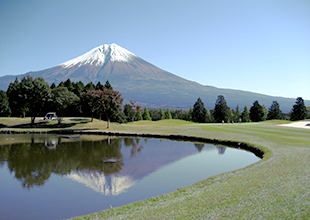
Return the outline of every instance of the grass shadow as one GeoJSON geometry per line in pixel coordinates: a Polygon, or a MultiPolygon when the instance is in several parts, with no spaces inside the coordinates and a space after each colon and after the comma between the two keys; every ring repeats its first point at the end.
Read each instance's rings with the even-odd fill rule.
{"type": "Polygon", "coordinates": [[[0,123],[0,128],[4,128],[8,126],[7,125],[1,124],[0,123]]]}
{"type": "Polygon", "coordinates": [[[62,123],[61,124],[55,123],[51,123],[47,121],[43,121],[37,122],[33,124],[29,123],[21,124],[10,126],[12,128],[31,129],[29,128],[44,128],[48,129],[57,128],[69,128],[74,126],[78,124],[84,123],[88,123],[90,121],[85,120],[81,122],[80,122],[62,123]]]}
{"type": "Polygon", "coordinates": [[[82,123],[86,123],[91,121],[88,119],[78,119],[74,118],[72,119],[68,119],[71,121],[76,121],[82,123]]]}

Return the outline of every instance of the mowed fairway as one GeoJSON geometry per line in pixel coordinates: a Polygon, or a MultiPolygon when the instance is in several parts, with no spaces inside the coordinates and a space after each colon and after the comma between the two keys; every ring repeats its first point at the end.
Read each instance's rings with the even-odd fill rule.
{"type": "MultiPolygon", "coordinates": [[[[106,122],[96,120],[93,122],[72,124],[71,126],[63,129],[90,131],[106,131],[147,134],[160,134],[167,135],[172,134],[229,140],[248,143],[263,149],[266,153],[264,159],[257,163],[236,171],[221,174],[168,194],[116,208],[111,209],[85,216],[78,217],[78,219],[207,219],[310,219],[310,129],[294,128],[278,126],[285,121],[269,121],[260,123],[228,124],[199,124],[176,120],[166,120],[155,122],[142,121],[128,124],[112,124],[111,129],[106,129],[106,122]]],[[[24,130],[29,128],[5,128],[1,130],[24,130]]],[[[47,128],[42,127],[28,130],[50,130],[55,128],[47,128]]],[[[69,123],[70,119],[66,119],[63,123],[69,123]]],[[[5,124],[3,117],[0,124],[5,124]]]]}

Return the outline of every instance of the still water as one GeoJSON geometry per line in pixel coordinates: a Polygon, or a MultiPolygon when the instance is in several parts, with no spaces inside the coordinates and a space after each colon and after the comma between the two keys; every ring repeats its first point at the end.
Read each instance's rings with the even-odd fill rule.
{"type": "Polygon", "coordinates": [[[60,136],[48,134],[19,134],[12,135],[0,134],[0,219],[61,219],[88,214],[142,200],[171,192],[220,173],[238,169],[261,160],[250,152],[226,147],[199,143],[175,141],[164,139],[156,139],[86,135],[71,139],[60,136]]]}

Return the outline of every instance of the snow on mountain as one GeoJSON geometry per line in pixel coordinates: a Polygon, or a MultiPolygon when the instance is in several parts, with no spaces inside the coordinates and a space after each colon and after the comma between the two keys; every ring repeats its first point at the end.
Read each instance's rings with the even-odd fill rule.
{"type": "Polygon", "coordinates": [[[112,62],[118,61],[119,62],[129,62],[132,58],[137,57],[136,55],[114,43],[112,44],[106,44],[99,46],[84,54],[78,57],[61,64],[65,68],[69,68],[76,65],[79,67],[86,64],[94,65],[98,66],[102,66],[107,62],[111,61],[112,62]]]}
{"type": "Polygon", "coordinates": [[[68,178],[76,181],[83,184],[88,187],[94,190],[95,191],[105,195],[117,195],[125,191],[129,188],[135,184],[136,180],[134,180],[129,176],[121,176],[113,174],[114,175],[106,176],[97,172],[90,172],[72,171],[71,173],[67,175],[68,178]]]}

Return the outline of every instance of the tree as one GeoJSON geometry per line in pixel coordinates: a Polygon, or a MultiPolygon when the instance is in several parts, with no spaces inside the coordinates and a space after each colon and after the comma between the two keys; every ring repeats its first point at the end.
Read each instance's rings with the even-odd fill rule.
{"type": "Polygon", "coordinates": [[[60,82],[57,87],[66,87],[64,83],[65,82],[60,82]]]}
{"type": "Polygon", "coordinates": [[[227,114],[227,116],[230,121],[234,121],[234,117],[235,117],[233,113],[233,112],[230,107],[228,107],[227,114]]]}
{"type": "Polygon", "coordinates": [[[250,118],[250,113],[247,107],[248,106],[245,106],[243,112],[241,114],[241,120],[244,122],[250,122],[251,121],[250,118]]]}
{"type": "Polygon", "coordinates": [[[266,109],[265,105],[262,105],[263,111],[263,116],[262,121],[263,121],[267,120],[268,114],[267,107],[266,109]]]}
{"type": "Polygon", "coordinates": [[[124,114],[125,116],[126,122],[127,122],[131,121],[133,116],[132,115],[132,108],[130,104],[126,104],[123,109],[124,114]]]}
{"type": "Polygon", "coordinates": [[[273,101],[271,105],[268,110],[268,114],[267,118],[268,120],[275,119],[283,119],[283,114],[281,110],[280,111],[280,106],[278,102],[277,101],[273,101]]]}
{"type": "Polygon", "coordinates": [[[150,109],[149,111],[151,119],[154,121],[156,121],[160,120],[160,109],[150,109]]]}
{"type": "Polygon", "coordinates": [[[306,107],[307,113],[307,117],[305,118],[310,119],[310,107],[306,107]]]}
{"type": "Polygon", "coordinates": [[[73,89],[74,94],[78,96],[79,97],[80,97],[82,92],[83,92],[84,88],[85,88],[83,83],[80,81],[74,84],[74,91],[73,89]]]}
{"type": "Polygon", "coordinates": [[[159,115],[159,120],[161,120],[165,119],[165,115],[163,110],[164,109],[160,108],[159,115]]]}
{"type": "Polygon", "coordinates": [[[193,107],[192,118],[193,121],[195,122],[202,123],[206,122],[206,114],[207,112],[204,106],[204,104],[200,98],[198,98],[193,107]]]}
{"type": "Polygon", "coordinates": [[[228,119],[228,109],[227,104],[224,97],[225,96],[219,95],[217,101],[216,99],[215,107],[213,111],[213,115],[214,121],[218,123],[228,119]]]}
{"type": "Polygon", "coordinates": [[[45,111],[46,111],[46,107],[50,104],[51,98],[51,90],[48,84],[44,80],[43,78],[37,78],[33,79],[32,77],[28,76],[27,77],[23,77],[20,84],[16,78],[15,82],[10,84],[7,92],[11,108],[12,110],[14,107],[14,115],[17,116],[23,115],[24,117],[27,113],[31,118],[31,123],[34,124],[35,118],[37,116],[45,111]]]}
{"type": "Polygon", "coordinates": [[[110,90],[113,90],[113,88],[109,82],[108,80],[107,80],[104,87],[110,90]]]}
{"type": "Polygon", "coordinates": [[[50,87],[52,89],[56,88],[56,86],[54,82],[53,82],[50,87]]]}
{"type": "Polygon", "coordinates": [[[82,98],[87,101],[89,107],[90,107],[92,114],[92,121],[93,119],[93,114],[95,113],[99,115],[105,115],[107,119],[108,124],[107,127],[110,128],[110,119],[115,116],[121,111],[123,99],[118,91],[110,90],[105,88],[102,90],[89,90],[81,94],[82,98]]]}
{"type": "Polygon", "coordinates": [[[295,105],[293,107],[291,114],[291,120],[293,121],[306,119],[307,115],[307,110],[305,106],[304,101],[301,96],[296,99],[295,105]]]}
{"type": "Polygon", "coordinates": [[[103,90],[104,86],[99,82],[98,82],[95,88],[97,90],[103,90]]]}
{"type": "Polygon", "coordinates": [[[188,121],[192,121],[193,112],[193,108],[190,108],[188,114],[188,118],[187,119],[188,121]]]}
{"type": "Polygon", "coordinates": [[[130,100],[131,109],[132,113],[132,124],[136,118],[137,117],[135,117],[139,110],[140,110],[141,106],[135,103],[137,102],[133,100],[130,100]]]}
{"type": "Polygon", "coordinates": [[[150,116],[150,114],[147,107],[145,107],[143,113],[143,120],[152,120],[150,116]]]}
{"type": "Polygon", "coordinates": [[[73,92],[75,88],[74,87],[74,82],[73,84],[69,78],[64,82],[64,86],[71,92],[73,92]]]}
{"type": "Polygon", "coordinates": [[[110,119],[114,116],[115,116],[121,112],[122,105],[123,101],[123,99],[118,91],[116,91],[109,89],[104,88],[103,90],[103,94],[104,104],[99,111],[103,113],[107,118],[108,122],[108,128],[110,128],[110,119]]]}
{"type": "Polygon", "coordinates": [[[91,90],[95,90],[95,85],[91,82],[89,83],[85,86],[84,91],[91,90]]]}
{"type": "MultiPolygon", "coordinates": [[[[52,98],[54,107],[57,112],[58,116],[61,115],[63,116],[68,114],[72,114],[72,112],[76,112],[74,108],[78,107],[77,106],[78,101],[79,103],[80,98],[76,95],[73,92],[69,91],[67,87],[57,87],[52,90],[52,98]]],[[[58,117],[58,122],[61,123],[61,117],[58,117]]]]}
{"type": "Polygon", "coordinates": [[[137,112],[135,116],[135,120],[138,121],[143,120],[143,116],[142,111],[140,108],[137,108],[137,112]]]}
{"type": "Polygon", "coordinates": [[[212,121],[211,115],[209,110],[206,108],[206,122],[211,123],[212,121]]]}
{"type": "Polygon", "coordinates": [[[241,112],[239,108],[239,105],[237,105],[236,110],[234,113],[234,121],[236,122],[240,121],[238,120],[241,119],[241,112]]]}
{"type": "Polygon", "coordinates": [[[9,102],[6,92],[5,92],[1,90],[0,91],[0,117],[7,117],[11,115],[11,110],[9,106],[9,102]]]}
{"type": "MultiPolygon", "coordinates": [[[[20,84],[17,78],[16,77],[15,81],[10,83],[7,91],[7,95],[9,100],[9,104],[12,112],[12,116],[18,117],[21,116],[24,111],[23,104],[23,100],[24,102],[20,89],[20,84]]],[[[23,115],[25,115],[24,113],[23,115]]]]}
{"type": "MultiPolygon", "coordinates": [[[[45,79],[38,77],[40,78],[35,78],[32,82],[33,86],[26,91],[29,95],[28,103],[29,109],[29,114],[32,118],[32,124],[34,124],[35,117],[47,110],[46,107],[47,105],[48,107],[51,101],[51,90],[49,86],[44,80],[45,79]]],[[[31,82],[31,77],[26,77],[30,79],[31,82]]]]}
{"type": "Polygon", "coordinates": [[[263,121],[265,116],[264,107],[260,105],[258,101],[256,101],[252,104],[254,105],[250,108],[250,117],[251,121],[256,122],[263,121]]]}
{"type": "Polygon", "coordinates": [[[172,119],[171,113],[168,107],[165,112],[165,119],[172,119]]]}

